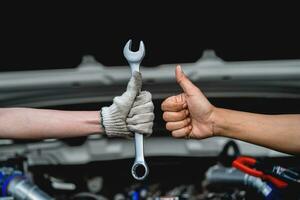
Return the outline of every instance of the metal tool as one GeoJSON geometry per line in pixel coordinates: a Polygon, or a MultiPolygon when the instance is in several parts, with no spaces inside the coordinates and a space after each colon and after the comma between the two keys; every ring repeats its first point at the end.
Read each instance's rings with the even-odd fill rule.
{"type": "MultiPolygon", "coordinates": [[[[143,137],[143,135],[139,133],[135,133],[135,161],[132,167],[132,174],[134,178],[138,180],[142,180],[145,179],[149,172],[149,170],[144,158],[143,137]]],[[[145,50],[144,43],[140,40],[139,50],[135,52],[131,51],[131,46],[132,42],[130,39],[126,44],[123,51],[124,56],[127,60],[130,66],[132,74],[135,70],[139,72],[140,62],[141,64],[142,60],[145,55],[145,50]]]]}

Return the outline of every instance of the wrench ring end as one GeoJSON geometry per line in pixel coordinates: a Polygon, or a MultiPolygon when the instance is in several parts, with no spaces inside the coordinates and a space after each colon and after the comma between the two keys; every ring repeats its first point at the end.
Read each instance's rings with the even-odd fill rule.
{"type": "Polygon", "coordinates": [[[137,180],[144,180],[147,176],[149,173],[149,169],[147,165],[145,164],[147,163],[134,163],[132,167],[132,173],[133,177],[137,180]],[[143,170],[141,173],[140,170],[143,170]]]}

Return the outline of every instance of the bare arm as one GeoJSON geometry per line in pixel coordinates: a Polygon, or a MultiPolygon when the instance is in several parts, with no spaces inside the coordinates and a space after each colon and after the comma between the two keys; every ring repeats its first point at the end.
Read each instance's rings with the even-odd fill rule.
{"type": "Polygon", "coordinates": [[[296,154],[300,154],[300,115],[270,115],[256,114],[231,110],[216,108],[213,115],[213,120],[214,124],[213,129],[214,135],[228,137],[238,139],[270,148],[281,151],[296,154]]]}
{"type": "Polygon", "coordinates": [[[171,131],[174,137],[181,137],[201,139],[214,136],[223,136],[237,139],[267,147],[276,150],[288,153],[296,154],[300,154],[300,115],[267,115],[250,113],[224,109],[213,106],[204,95],[185,75],[179,66],[176,69],[176,77],[177,81],[183,89],[183,93],[168,98],[163,102],[161,107],[164,112],[163,117],[167,123],[166,124],[166,128],[171,131]]]}
{"type": "Polygon", "coordinates": [[[131,78],[127,86],[127,90],[120,96],[115,97],[112,104],[108,107],[101,108],[101,111],[63,111],[42,109],[20,108],[0,108],[0,138],[27,139],[58,138],[74,137],[105,132],[107,136],[131,137],[133,132],[138,132],[149,136],[152,134],[152,130],[154,115],[153,111],[154,107],[151,94],[145,91],[140,92],[142,84],[142,78],[140,73],[135,72],[131,78]]]}
{"type": "Polygon", "coordinates": [[[50,110],[42,109],[20,108],[0,108],[0,138],[27,139],[57,138],[84,136],[94,133],[102,133],[103,129],[100,123],[99,111],[66,111],[50,110]]]}

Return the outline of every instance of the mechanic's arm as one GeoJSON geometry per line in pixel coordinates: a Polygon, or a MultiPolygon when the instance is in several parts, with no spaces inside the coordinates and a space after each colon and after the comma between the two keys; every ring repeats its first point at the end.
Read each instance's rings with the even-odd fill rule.
{"type": "Polygon", "coordinates": [[[182,71],[180,66],[177,66],[176,71],[176,79],[182,88],[183,89],[183,93],[176,96],[169,97],[162,103],[163,117],[167,123],[166,128],[171,131],[174,137],[196,138],[201,139],[213,136],[223,136],[237,139],[256,144],[287,153],[298,154],[300,153],[300,115],[270,115],[256,114],[225,109],[214,107],[203,94],[185,75],[182,71]]]}
{"type": "Polygon", "coordinates": [[[99,111],[66,111],[50,110],[42,109],[20,108],[0,108],[0,138],[25,139],[59,138],[81,136],[85,136],[94,133],[103,133],[103,127],[99,123],[99,111]]]}
{"type": "Polygon", "coordinates": [[[112,105],[108,107],[103,107],[100,111],[64,111],[40,109],[22,108],[0,108],[0,138],[25,139],[59,138],[82,136],[98,133],[104,133],[110,136],[132,137],[132,132],[138,132],[148,136],[152,134],[152,129],[154,117],[154,108],[151,95],[149,92],[145,91],[140,92],[142,83],[141,77],[141,73],[134,73],[127,86],[127,90],[121,96],[115,97],[112,105]]]}
{"type": "Polygon", "coordinates": [[[300,115],[296,114],[286,115],[270,115],[256,114],[231,110],[216,108],[214,112],[214,117],[212,117],[214,122],[213,131],[214,135],[218,136],[222,136],[234,138],[238,139],[263,146],[276,150],[288,153],[295,154],[300,154],[300,115]]]}

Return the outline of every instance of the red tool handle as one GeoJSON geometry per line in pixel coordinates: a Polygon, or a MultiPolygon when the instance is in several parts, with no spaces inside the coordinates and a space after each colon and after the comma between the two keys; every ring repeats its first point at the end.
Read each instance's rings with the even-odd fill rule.
{"type": "Polygon", "coordinates": [[[257,161],[253,158],[249,157],[241,156],[235,160],[233,161],[232,166],[244,172],[253,176],[263,178],[261,179],[269,181],[272,183],[277,187],[279,188],[283,188],[287,187],[288,184],[285,182],[279,179],[267,174],[265,174],[261,171],[251,168],[251,167],[255,165],[257,161]]]}
{"type": "Polygon", "coordinates": [[[247,157],[240,156],[235,160],[233,161],[232,166],[246,173],[257,177],[261,177],[263,176],[263,172],[249,167],[250,166],[254,166],[256,162],[255,158],[247,157]]]}

